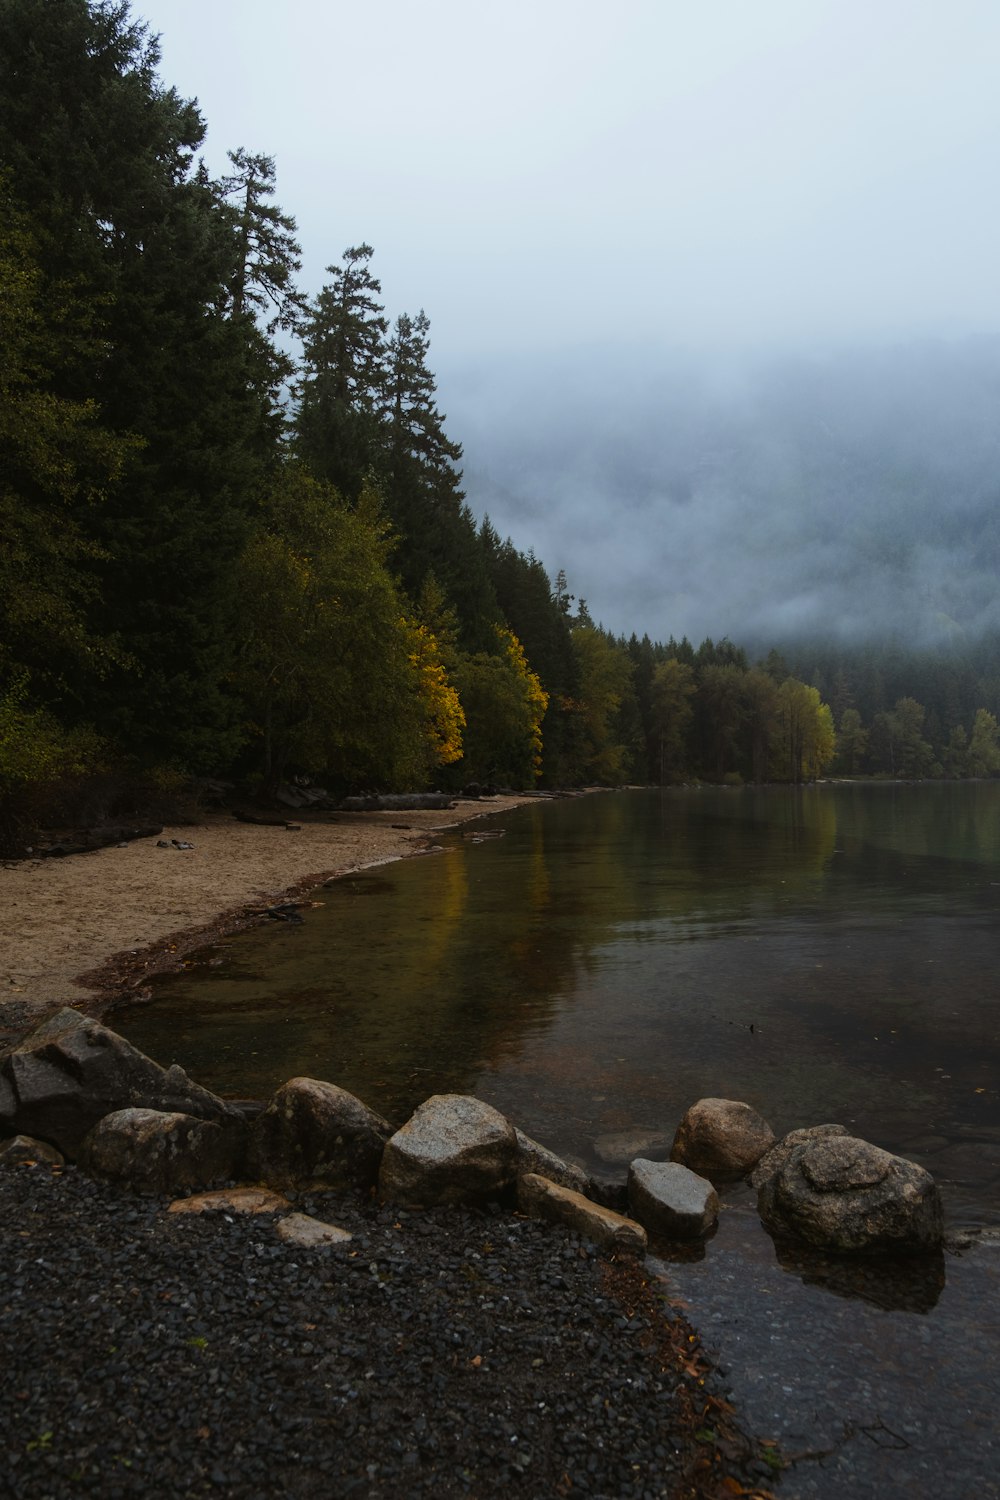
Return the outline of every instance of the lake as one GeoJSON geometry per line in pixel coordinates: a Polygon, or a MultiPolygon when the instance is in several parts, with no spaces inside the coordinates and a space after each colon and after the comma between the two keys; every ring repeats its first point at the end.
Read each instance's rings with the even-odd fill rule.
{"type": "Polygon", "coordinates": [[[265,1096],[289,1076],[304,1074],[340,1083],[398,1124],[431,1092],[472,1092],[548,1145],[598,1170],[601,1138],[626,1130],[672,1132],[687,1106],[706,1094],[748,1100],[781,1132],[830,1120],[927,1166],[942,1185],[950,1224],[1000,1224],[1000,1017],[996,981],[1000,895],[1000,783],[830,784],[804,788],[611,792],[532,805],[443,835],[444,852],[365,871],[321,890],[301,927],[276,923],[226,940],[153,984],[153,1001],[115,1011],[114,1027],[162,1063],[179,1062],[199,1081],[221,1092],[265,1096]]]}

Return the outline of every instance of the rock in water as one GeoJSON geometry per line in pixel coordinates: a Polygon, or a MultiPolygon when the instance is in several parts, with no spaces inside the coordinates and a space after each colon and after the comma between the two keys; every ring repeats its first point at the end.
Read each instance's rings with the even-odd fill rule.
{"type": "Polygon", "coordinates": [[[818,1139],[833,1137],[846,1137],[849,1133],[845,1127],[838,1124],[823,1124],[791,1131],[779,1140],[765,1152],[751,1174],[750,1183],[757,1190],[781,1168],[796,1147],[818,1139]]]}
{"type": "Polygon", "coordinates": [[[581,1194],[587,1194],[589,1182],[586,1172],[580,1166],[565,1161],[547,1148],[531,1138],[515,1127],[518,1156],[517,1168],[518,1174],[535,1173],[581,1194]]]}
{"type": "Polygon", "coordinates": [[[650,1231],[668,1239],[695,1239],[708,1233],[715,1226],[719,1211],[718,1195],[710,1182],[678,1163],[658,1163],[638,1158],[631,1163],[628,1180],[628,1197],[633,1216],[650,1231]]]}
{"type": "Polygon", "coordinates": [[[677,1129],[670,1155],[672,1161],[685,1165],[696,1173],[720,1181],[742,1177],[752,1169],[763,1154],[775,1141],[774,1133],[768,1124],[750,1105],[743,1102],[716,1098],[704,1098],[689,1108],[677,1129]]]}
{"type": "Polygon", "coordinates": [[[102,1117],[130,1106],[183,1114],[206,1120],[237,1120],[240,1115],[207,1090],[196,1084],[177,1066],[164,1069],[110,1029],[66,1007],[43,1022],[0,1059],[0,1129],[29,1134],[53,1144],[69,1158],[75,1160],[84,1136],[102,1117]]]}
{"type": "Polygon", "coordinates": [[[380,1190],[384,1198],[424,1207],[489,1199],[509,1187],[516,1177],[518,1153],[515,1129],[496,1109],[467,1095],[436,1095],[421,1104],[408,1122],[390,1138],[384,1150],[379,1176],[380,1190]]]}
{"type": "Polygon", "coordinates": [[[222,1125],[177,1112],[164,1112],[143,1108],[128,1108],[106,1115],[85,1138],[80,1153],[82,1165],[95,1175],[126,1184],[140,1191],[173,1193],[192,1188],[204,1188],[237,1175],[243,1154],[245,1127],[222,1125]]]}
{"type": "Polygon", "coordinates": [[[391,1134],[391,1126],[350,1093],[328,1082],[300,1077],[283,1084],[251,1127],[251,1164],[253,1173],[271,1185],[288,1186],[300,1183],[322,1183],[326,1185],[368,1187],[376,1183],[383,1149],[391,1134]]]}
{"type": "Polygon", "coordinates": [[[758,1208],[765,1226],[775,1237],[790,1236],[827,1250],[844,1253],[905,1253],[938,1249],[943,1240],[943,1216],[939,1192],[931,1176],[921,1167],[856,1137],[827,1135],[793,1147],[774,1172],[759,1185],[758,1208]]]}
{"type": "Polygon", "coordinates": [[[656,1159],[668,1156],[671,1146],[671,1136],[659,1131],[635,1129],[601,1135],[594,1142],[594,1153],[604,1164],[611,1166],[626,1166],[635,1158],[656,1159]]]}

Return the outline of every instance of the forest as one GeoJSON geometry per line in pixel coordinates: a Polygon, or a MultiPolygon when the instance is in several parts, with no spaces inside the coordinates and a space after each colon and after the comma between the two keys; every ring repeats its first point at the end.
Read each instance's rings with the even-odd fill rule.
{"type": "Polygon", "coordinates": [[[332,255],[326,282],[313,298],[301,292],[295,218],[280,205],[273,158],[234,146],[225,176],[213,179],[197,156],[207,128],[197,108],[160,80],[158,44],[121,0],[0,0],[0,850],[19,853],[39,823],[121,815],[207,778],[227,778],[267,799],[290,777],[311,777],[339,796],[349,790],[640,783],[806,781],[826,773],[964,777],[1000,772],[1000,685],[994,641],[957,652],[911,653],[892,641],[849,650],[816,643],[751,659],[729,639],[659,642],[605,631],[567,581],[473,514],[462,491],[462,448],[439,410],[424,311],[387,313],[372,247],[362,241],[332,255]]]}

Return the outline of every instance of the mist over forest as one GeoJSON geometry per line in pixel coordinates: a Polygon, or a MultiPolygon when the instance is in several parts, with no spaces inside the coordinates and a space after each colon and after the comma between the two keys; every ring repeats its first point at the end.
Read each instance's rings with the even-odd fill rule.
{"type": "MultiPolygon", "coordinates": [[[[995,597],[1000,339],[938,338],[895,343],[846,325],[839,347],[803,327],[795,353],[729,355],[708,331],[698,341],[650,316],[620,318],[629,339],[609,339],[607,317],[620,281],[634,304],[641,288],[621,272],[589,290],[598,310],[588,325],[579,275],[550,284],[554,302],[579,302],[587,343],[555,321],[542,338],[504,314],[483,253],[475,303],[492,327],[432,344],[432,295],[404,303],[367,238],[334,253],[320,288],[300,280],[304,253],[293,200],[281,201],[274,156],[236,144],[215,176],[201,154],[208,128],[198,106],[160,77],[160,43],[126,5],[86,0],[0,0],[0,690],[0,850],[23,855],[42,824],[117,817],[198,794],[205,778],[268,803],[303,776],[333,792],[405,789],[811,781],[823,775],[1000,776],[1000,614],[995,597]]],[[[792,287],[771,347],[791,349],[792,287]]],[[[469,286],[436,290],[458,306],[469,286]]]]}
{"type": "Polygon", "coordinates": [[[596,619],[615,632],[646,631],[655,639],[728,635],[755,652],[816,637],[850,646],[892,638],[915,648],[967,643],[1000,625],[998,503],[1000,496],[1000,339],[990,338],[759,358],[698,360],[640,350],[587,349],[535,361],[529,370],[492,361],[489,369],[455,368],[441,372],[443,404],[465,447],[465,483],[471,506],[522,547],[532,547],[551,570],[562,567],[596,619]]]}

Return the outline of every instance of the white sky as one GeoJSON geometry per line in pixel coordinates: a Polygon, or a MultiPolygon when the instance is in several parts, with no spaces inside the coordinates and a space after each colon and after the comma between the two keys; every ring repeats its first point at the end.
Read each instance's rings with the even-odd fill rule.
{"type": "Polygon", "coordinates": [[[492,348],[563,349],[571,343],[671,341],[696,350],[724,345],[995,329],[1000,321],[1000,4],[995,0],[617,0],[371,0],[353,5],[296,0],[139,0],[134,9],[162,36],[162,77],[187,97],[197,96],[209,126],[209,163],[221,171],[225,149],[241,145],[276,157],[281,205],[299,220],[308,291],[348,244],[371,241],[390,313],[427,307],[436,348],[448,357],[492,348]]]}

